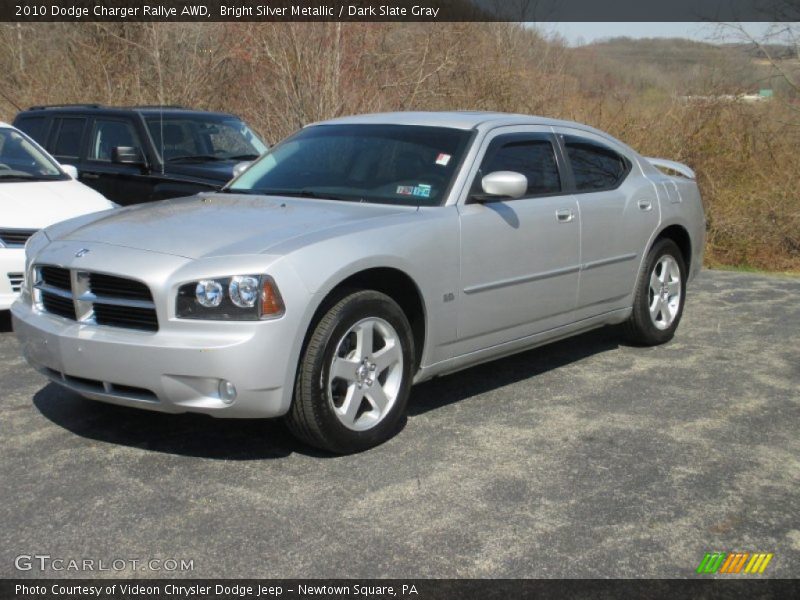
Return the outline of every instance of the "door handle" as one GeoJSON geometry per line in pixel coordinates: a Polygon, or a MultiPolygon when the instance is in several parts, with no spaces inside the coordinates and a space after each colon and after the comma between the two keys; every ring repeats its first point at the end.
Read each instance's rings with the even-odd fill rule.
{"type": "Polygon", "coordinates": [[[86,179],[99,179],[100,175],[96,173],[84,172],[80,174],[80,177],[86,179]]]}
{"type": "Polygon", "coordinates": [[[574,211],[571,209],[561,209],[556,211],[556,215],[558,223],[568,223],[574,220],[574,211]]]}
{"type": "Polygon", "coordinates": [[[652,210],[652,202],[648,200],[640,200],[638,203],[639,208],[643,211],[648,211],[652,210]]]}

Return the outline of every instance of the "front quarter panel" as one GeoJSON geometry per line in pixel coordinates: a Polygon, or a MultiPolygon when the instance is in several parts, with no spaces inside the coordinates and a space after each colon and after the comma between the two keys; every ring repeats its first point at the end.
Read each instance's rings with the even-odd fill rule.
{"type": "MultiPolygon", "coordinates": [[[[445,359],[443,346],[456,339],[456,314],[455,303],[448,294],[455,294],[458,284],[458,219],[456,207],[424,208],[387,218],[378,225],[367,222],[357,226],[346,234],[333,235],[298,248],[287,258],[313,298],[304,313],[302,331],[307,331],[320,304],[341,283],[355,274],[374,268],[391,268],[403,272],[414,281],[421,295],[425,311],[426,337],[422,357],[422,366],[445,359]]],[[[300,335],[292,351],[298,360],[303,341],[300,335]]]]}

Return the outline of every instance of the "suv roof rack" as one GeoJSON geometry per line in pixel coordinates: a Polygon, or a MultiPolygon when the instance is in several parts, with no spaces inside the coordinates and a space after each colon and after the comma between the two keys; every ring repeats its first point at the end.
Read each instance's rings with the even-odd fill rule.
{"type": "Polygon", "coordinates": [[[27,110],[40,110],[66,108],[70,108],[124,110],[155,109],[172,109],[191,110],[181,105],[167,104],[161,105],[157,104],[149,105],[121,106],[108,106],[97,103],[65,103],[63,104],[41,105],[33,105],[27,110]]]}
{"type": "Polygon", "coordinates": [[[137,109],[180,109],[189,110],[185,107],[180,105],[162,105],[157,104],[153,105],[137,105],[130,108],[137,109]]]}
{"type": "Polygon", "coordinates": [[[38,110],[56,108],[102,108],[103,105],[95,103],[75,103],[71,104],[67,103],[67,104],[39,105],[32,106],[27,110],[38,110]]]}

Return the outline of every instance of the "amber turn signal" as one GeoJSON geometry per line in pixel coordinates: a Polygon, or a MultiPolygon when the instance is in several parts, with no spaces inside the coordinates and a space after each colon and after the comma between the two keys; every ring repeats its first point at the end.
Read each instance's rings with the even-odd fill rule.
{"type": "Polygon", "coordinates": [[[262,286],[261,313],[261,318],[272,318],[280,316],[284,313],[284,304],[277,287],[274,281],[269,277],[264,277],[262,286]]]}

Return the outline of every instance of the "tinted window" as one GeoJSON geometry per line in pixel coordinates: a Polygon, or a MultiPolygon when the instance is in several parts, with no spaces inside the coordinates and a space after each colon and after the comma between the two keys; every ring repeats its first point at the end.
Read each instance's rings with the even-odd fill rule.
{"type": "Polygon", "coordinates": [[[0,127],[0,183],[19,181],[66,179],[66,175],[62,172],[49,156],[44,155],[24,134],[9,128],[0,127]]]}
{"type": "Polygon", "coordinates": [[[55,156],[60,157],[78,158],[80,154],[80,147],[81,139],[86,120],[82,118],[65,118],[60,120],[52,152],[55,156]]]}
{"type": "Polygon", "coordinates": [[[237,192],[304,196],[355,201],[433,206],[441,204],[457,169],[470,136],[470,131],[439,127],[361,124],[357,125],[321,125],[306,128],[273,148],[230,186],[230,191],[237,192]]]}
{"type": "Polygon", "coordinates": [[[601,144],[575,136],[564,136],[566,152],[571,164],[577,191],[584,191],[608,189],[617,187],[627,174],[628,166],[626,160],[616,152],[601,144]]]}
{"type": "Polygon", "coordinates": [[[27,134],[36,141],[42,145],[45,143],[44,134],[45,117],[22,117],[17,122],[16,127],[27,134]]]}
{"type": "Polygon", "coordinates": [[[480,179],[484,176],[495,171],[512,171],[525,175],[528,181],[527,196],[557,193],[561,191],[561,184],[553,146],[550,140],[544,139],[515,139],[511,142],[505,136],[493,141],[481,166],[476,185],[480,190],[480,179]]]}
{"type": "Polygon", "coordinates": [[[154,142],[166,161],[196,158],[206,156],[218,159],[253,160],[267,150],[266,146],[245,123],[237,119],[227,117],[197,116],[187,115],[180,116],[148,117],[146,123],[154,142]]]}
{"type": "Polygon", "coordinates": [[[103,120],[97,119],[93,129],[89,154],[89,159],[93,160],[110,162],[112,157],[112,150],[117,147],[132,147],[141,148],[140,143],[134,128],[131,123],[125,121],[107,120],[103,120]]]}

